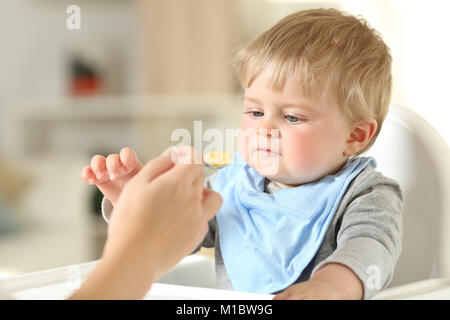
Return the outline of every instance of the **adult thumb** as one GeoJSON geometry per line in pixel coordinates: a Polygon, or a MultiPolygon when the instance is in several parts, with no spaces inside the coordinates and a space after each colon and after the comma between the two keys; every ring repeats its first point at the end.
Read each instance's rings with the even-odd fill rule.
{"type": "Polygon", "coordinates": [[[173,168],[175,165],[171,158],[171,152],[170,154],[171,149],[169,147],[163,154],[156,158],[149,161],[141,170],[136,176],[137,179],[144,179],[147,183],[151,181],[160,175],[173,168]]]}

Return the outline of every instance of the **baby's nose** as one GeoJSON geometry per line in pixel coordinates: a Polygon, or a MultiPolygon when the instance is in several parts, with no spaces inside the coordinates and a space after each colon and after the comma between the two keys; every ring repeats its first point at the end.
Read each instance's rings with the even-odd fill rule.
{"type": "Polygon", "coordinates": [[[279,129],[275,128],[260,127],[258,131],[258,134],[262,136],[272,137],[274,138],[278,138],[280,135],[279,129]]]}
{"type": "Polygon", "coordinates": [[[265,116],[260,123],[259,132],[262,135],[267,136],[271,136],[278,128],[277,124],[277,120],[275,117],[265,116]]]}

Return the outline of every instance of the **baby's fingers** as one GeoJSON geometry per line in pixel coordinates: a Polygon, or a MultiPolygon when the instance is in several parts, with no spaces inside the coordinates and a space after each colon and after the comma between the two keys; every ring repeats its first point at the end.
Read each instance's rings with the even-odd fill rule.
{"type": "Polygon", "coordinates": [[[117,180],[117,179],[130,171],[123,165],[120,159],[120,155],[118,154],[110,154],[106,159],[106,166],[109,177],[112,181],[117,180]]]}
{"type": "Polygon", "coordinates": [[[121,149],[120,154],[120,160],[122,164],[127,170],[131,171],[136,169],[140,170],[143,166],[136,154],[131,148],[126,147],[121,149]]]}
{"type": "Polygon", "coordinates": [[[97,179],[95,174],[90,166],[86,166],[84,167],[83,168],[81,174],[82,179],[86,182],[90,184],[92,184],[96,183],[97,179]]]}
{"type": "Polygon", "coordinates": [[[91,168],[98,181],[103,181],[108,179],[106,168],[106,161],[104,156],[99,155],[95,155],[91,160],[91,168]]]}

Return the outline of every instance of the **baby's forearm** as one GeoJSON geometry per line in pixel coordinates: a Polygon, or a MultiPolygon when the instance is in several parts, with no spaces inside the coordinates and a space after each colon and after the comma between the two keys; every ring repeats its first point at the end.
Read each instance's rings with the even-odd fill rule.
{"type": "Polygon", "coordinates": [[[364,293],[364,287],[361,281],[352,270],[345,266],[341,264],[335,263],[329,263],[324,266],[311,277],[311,279],[325,282],[334,288],[339,295],[339,299],[363,299],[364,293]]]}

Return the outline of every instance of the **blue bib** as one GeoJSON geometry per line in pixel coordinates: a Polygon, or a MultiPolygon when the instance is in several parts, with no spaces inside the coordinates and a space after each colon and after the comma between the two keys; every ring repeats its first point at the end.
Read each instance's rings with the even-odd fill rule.
{"type": "Polygon", "coordinates": [[[215,180],[213,189],[221,194],[224,203],[216,216],[219,230],[221,252],[229,278],[234,289],[240,291],[263,293],[273,293],[284,289],[295,282],[315,255],[321,244],[342,197],[351,181],[369,164],[376,169],[376,161],[371,157],[359,157],[349,160],[335,175],[328,175],[318,180],[298,187],[282,189],[274,194],[264,193],[265,178],[243,161],[239,154],[235,152],[233,162],[219,171],[215,180]]]}

